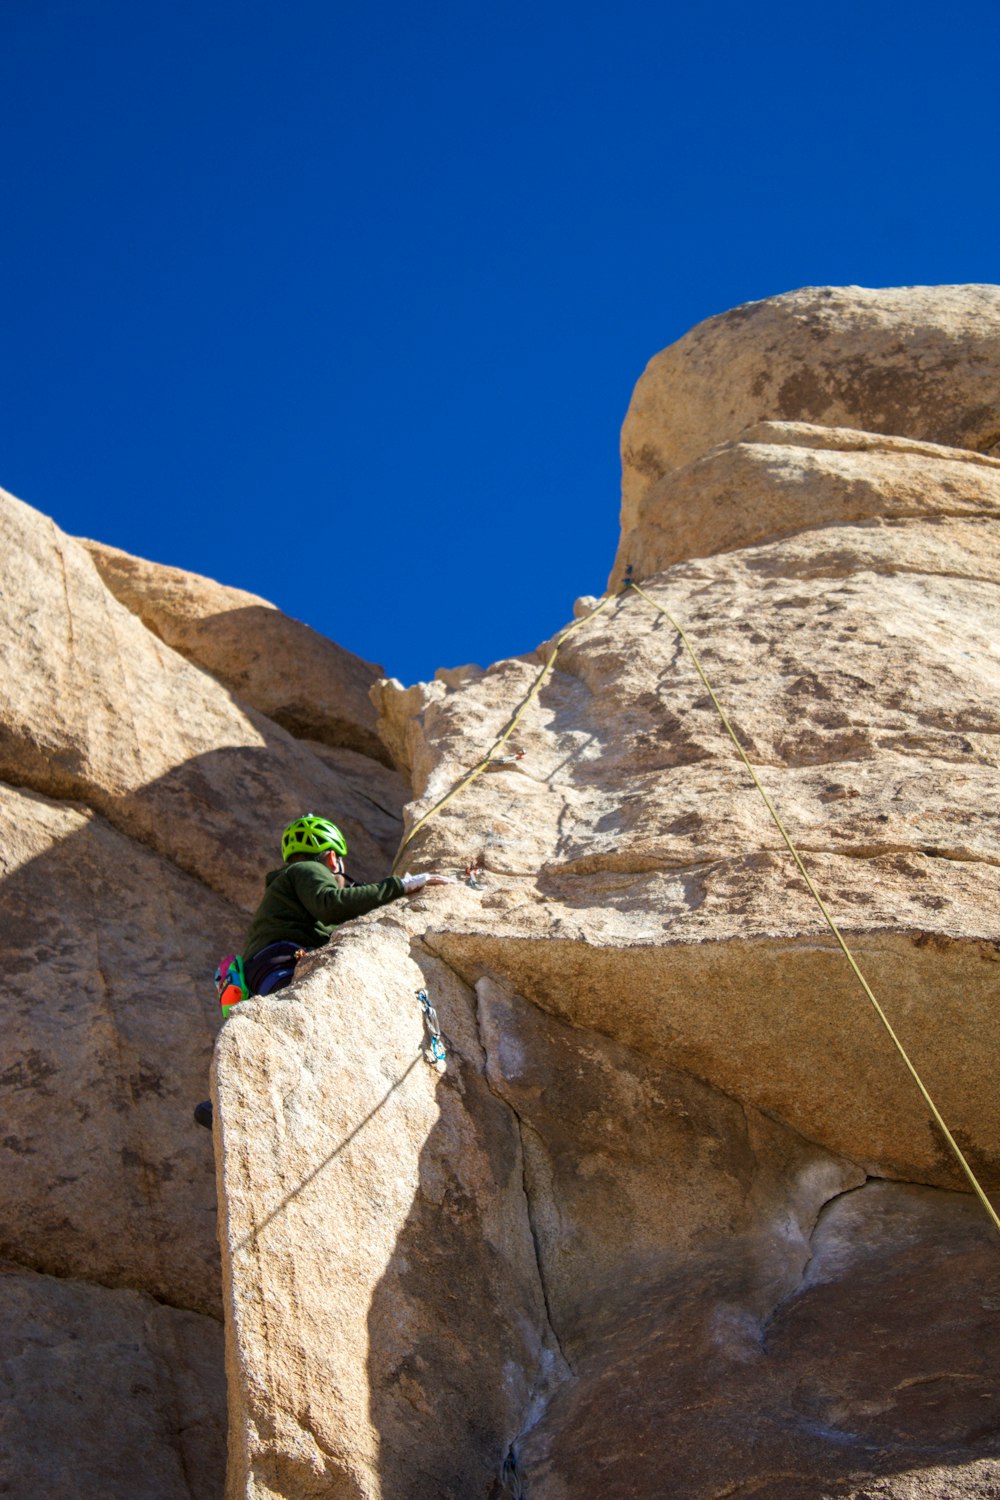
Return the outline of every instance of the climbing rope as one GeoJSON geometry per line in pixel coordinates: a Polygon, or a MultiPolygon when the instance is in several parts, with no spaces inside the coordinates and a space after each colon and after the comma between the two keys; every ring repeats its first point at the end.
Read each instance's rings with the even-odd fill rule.
{"type": "Polygon", "coordinates": [[[774,805],[760,781],[708,679],[684,630],[671,614],[632,579],[630,567],[624,585],[634,590],[665,618],[680,637],[742,761],[750,775],[817,905],[854,974],[912,1077],[935,1122],[982,1205],[995,1227],[1000,1233],[1000,1220],[958,1144],[951,1133],[921,1078],[859,967],[838,926],[814,884],[774,805]]]}
{"type": "Polygon", "coordinates": [[[530,689],[485,757],[461,777],[451,790],[419,818],[402,840],[391,870],[392,875],[396,873],[406,849],[419,830],[437,813],[492,765],[509,764],[523,757],[523,750],[499,762],[496,754],[508,741],[527,709],[537,696],[550,672],[562,645],[575,631],[601,613],[614,599],[616,595],[608,595],[594,610],[576,620],[557,637],[552,653],[537,675],[530,689]]]}

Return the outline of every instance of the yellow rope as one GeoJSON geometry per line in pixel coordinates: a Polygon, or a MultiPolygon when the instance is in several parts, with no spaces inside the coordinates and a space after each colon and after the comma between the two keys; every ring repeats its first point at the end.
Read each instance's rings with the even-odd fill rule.
{"type": "Polygon", "coordinates": [[[865,978],[831,914],[816,888],[787,832],[777,811],[760,781],[710,683],[684,630],[669,612],[636,583],[629,579],[628,584],[661,614],[678,634],[687,650],[738,753],[763,799],[810,892],[867,997],[910,1073],[941,1132],[985,1210],[996,1228],[1000,1232],[1000,1219],[954,1138],[865,978]]]}
{"type": "Polygon", "coordinates": [[[478,778],[495,758],[497,753],[509,739],[532,701],[536,698],[557,657],[559,651],[566,639],[580,627],[596,617],[618,596],[609,594],[590,614],[582,616],[560,633],[555,642],[552,653],[537,675],[532,686],[506,726],[485,757],[461,777],[452,789],[423,815],[417,821],[402,840],[391,870],[392,875],[396,873],[406,849],[413,838],[424,825],[462,790],[478,778]]]}

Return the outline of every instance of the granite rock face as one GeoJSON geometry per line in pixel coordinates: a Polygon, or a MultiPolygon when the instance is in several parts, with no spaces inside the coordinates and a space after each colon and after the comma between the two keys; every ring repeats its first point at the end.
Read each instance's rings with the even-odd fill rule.
{"type": "MultiPolygon", "coordinates": [[[[5,555],[18,559],[5,584],[4,678],[0,685],[0,779],[58,798],[83,801],[123,833],[147,845],[234,904],[251,911],[259,896],[261,872],[274,862],[275,831],[309,807],[340,807],[348,791],[337,774],[288,732],[232,694],[158,638],[107,590],[87,550],[13,497],[0,495],[0,539],[5,555]]],[[[385,855],[347,806],[339,815],[360,879],[382,874],[385,855]]]]}
{"type": "MultiPolygon", "coordinates": [[[[472,879],[357,923],[275,1004],[249,1008],[225,1029],[216,1060],[230,1337],[231,1497],[484,1497],[651,1497],[991,1496],[1000,1476],[993,1360],[1000,1246],[929,1120],[923,1102],[825,926],[676,633],[639,594],[628,590],[569,640],[504,758],[415,833],[405,861],[472,879]],[[424,985],[439,1008],[449,1056],[443,1075],[423,1062],[415,990],[424,985]]],[[[996,462],[919,438],[771,420],[662,479],[643,499],[630,543],[638,577],[681,623],[862,967],[987,1188],[1000,1188],[1000,1116],[986,1081],[994,1076],[1000,833],[995,805],[1000,664],[993,639],[999,586],[996,462]]],[[[379,693],[382,737],[415,787],[409,829],[480,759],[533,686],[540,654],[379,693]]]]}
{"type": "Polygon", "coordinates": [[[523,1447],[522,1466],[531,1500],[558,1500],[587,1493],[596,1473],[609,1500],[669,1494],[698,1500],[747,1493],[769,1500],[815,1500],[820,1497],[962,1500],[994,1495],[1000,1476],[996,1439],[1000,1269],[995,1230],[969,1198],[919,1187],[875,1182],[838,1198],[825,1210],[811,1238],[812,1257],[794,1293],[776,1304],[757,1281],[752,1248],[736,1239],[723,1251],[664,1275],[618,1305],[616,1318],[596,1328],[587,1352],[523,1447]]]}
{"type": "MultiPolygon", "coordinates": [[[[995,522],[1000,514],[1000,460],[930,444],[841,429],[829,430],[800,423],[762,422],[748,429],[739,439],[712,449],[683,468],[668,472],[632,506],[632,526],[623,532],[609,586],[620,589],[630,565],[637,581],[687,558],[711,556],[820,527],[839,527],[845,523],[927,521],[939,528],[966,522],[959,535],[974,538],[978,521],[995,522]]],[[[987,570],[995,566],[988,547],[983,561],[987,570]]]]}
{"type": "MultiPolygon", "coordinates": [[[[167,644],[170,598],[200,619],[219,603],[207,582],[125,558],[136,574],[128,608],[108,589],[89,552],[27,506],[0,491],[0,533],[6,565],[0,621],[0,949],[5,1047],[1,1075],[0,1255],[3,1259],[3,1493],[81,1500],[207,1500],[222,1493],[225,1435],[222,1311],[212,1140],[192,1122],[192,1106],[205,1096],[219,1013],[211,976],[220,953],[238,948],[266,869],[279,863],[277,837],[284,822],[310,807],[329,809],[347,831],[357,874],[384,876],[396,847],[406,789],[398,774],[351,746],[368,744],[374,713],[362,694],[374,671],[329,643],[313,652],[337,660],[350,689],[339,710],[346,725],[360,702],[357,733],[332,744],[297,738],[167,644]],[[140,619],[143,587],[159,601],[140,619]]],[[[302,640],[305,629],[262,606],[269,646],[302,640]]],[[[308,730],[333,738],[333,697],[318,694],[308,730]]],[[[301,679],[319,668],[300,651],[301,679]]],[[[197,658],[198,631],[184,640],[197,658]]]]}
{"type": "Polygon", "coordinates": [[[633,528],[632,505],[667,472],[684,466],[762,420],[794,421],[913,438],[989,454],[1000,453],[1000,287],[989,285],[871,289],[856,287],[806,288],[738,307],[707,320],[653,358],[637,385],[622,432],[623,482],[623,535],[633,528]]]}
{"type": "MultiPolygon", "coordinates": [[[[477,991],[486,1078],[520,1120],[530,1217],[548,1315],[570,1371],[542,1407],[529,1408],[512,1445],[524,1494],[554,1500],[586,1493],[710,1500],[743,1492],[777,1497],[992,1495],[1000,1477],[993,1363],[997,1234],[965,1186],[902,1062],[850,972],[723,727],[709,693],[674,628],[629,589],[570,638],[513,742],[524,755],[485,774],[415,834],[406,858],[415,867],[475,868],[476,887],[442,894],[417,939],[477,991]]],[[[681,625],[867,978],[987,1190],[1000,1190],[1000,1119],[988,1084],[1000,1061],[992,1018],[997,983],[1000,828],[995,801],[1000,663],[997,647],[1000,471],[991,456],[955,448],[990,434],[942,422],[903,391],[890,427],[864,406],[750,411],[748,432],[717,427],[667,464],[631,507],[613,582],[632,572],[681,625]]],[[[383,736],[415,783],[410,828],[491,745],[533,683],[546,648],[474,676],[382,692],[383,736]]]]}
{"type": "MultiPolygon", "coordinates": [[[[384,875],[405,817],[408,830],[489,750],[552,649],[407,688],[383,681],[362,711],[323,696],[333,643],[317,644],[258,600],[67,537],[18,501],[0,496],[0,540],[11,558],[0,641],[0,883],[7,1034],[0,1223],[5,1325],[2,1489],[94,1500],[211,1500],[221,1486],[221,1311],[229,1410],[227,1500],[572,1500],[597,1490],[609,1499],[987,1500],[1000,1490],[997,1346],[1000,1244],[815,906],[672,623],[628,588],[570,637],[503,757],[412,837],[404,862],[457,877],[344,927],[280,995],[240,1005],[219,1033],[212,1072],[222,1285],[215,1260],[211,1140],[189,1122],[216,1036],[210,965],[240,937],[281,824],[307,805],[337,813],[363,876],[384,875]],[[260,636],[288,655],[286,693],[234,623],[241,608],[264,610],[260,636]],[[436,1007],[447,1057],[435,1065],[421,993],[436,1007]],[[387,764],[365,753],[375,714],[387,764]]],[[[1000,1110],[990,1085],[997,1071],[1000,671],[995,287],[797,293],[714,319],[650,365],[627,421],[625,527],[613,582],[631,574],[680,624],[894,1027],[988,1191],[1000,1191],[1000,1110]]],[[[373,672],[347,663],[345,704],[373,672]]]]}
{"type": "Polygon", "coordinates": [[[83,541],[108,589],[158,637],[184,657],[207,670],[245,701],[296,736],[347,748],[384,762],[388,758],[375,730],[375,712],[369,700],[370,689],[382,674],[381,668],[360,659],[302,623],[287,616],[260,597],[180,569],[154,564],[100,543],[83,541]]]}
{"type": "MultiPolygon", "coordinates": [[[[544,1009],[695,1074],[876,1174],[952,1187],[954,1181],[906,1073],[894,1059],[742,765],[698,674],[675,634],[645,600],[631,590],[569,640],[519,739],[525,758],[482,777],[419,832],[411,845],[413,864],[483,865],[485,890],[464,892],[426,942],[470,981],[492,971],[544,1009]]],[[[988,788],[995,784],[1000,666],[992,634],[998,594],[982,556],[997,534],[956,532],[932,521],[820,528],[786,540],[673,567],[643,585],[683,626],[838,922],[851,934],[863,969],[933,1077],[944,1110],[989,1175],[1000,1156],[1000,1118],[988,1093],[968,1094],[968,1079],[990,1077],[994,1064],[991,1013],[997,980],[998,819],[988,788]]],[[[413,760],[420,815],[490,743],[534,678],[535,664],[513,660],[450,693],[433,684],[417,720],[424,743],[413,760]]]]}
{"type": "Polygon", "coordinates": [[[216,1319],[159,1303],[143,1293],[48,1277],[7,1268],[0,1272],[0,1312],[4,1333],[0,1369],[0,1494],[45,1496],[45,1500],[98,1500],[218,1500],[224,1479],[225,1416],[220,1387],[222,1375],[222,1329],[216,1319]]]}
{"type": "Polygon", "coordinates": [[[283,997],[242,1005],[222,1029],[213,1091],[220,1120],[220,1199],[225,1205],[222,1241],[228,1305],[231,1457],[228,1492],[230,1496],[487,1494],[525,1410],[561,1365],[537,1274],[517,1120],[492,1093],[482,1070],[473,995],[448,969],[413,943],[396,904],[378,920],[356,921],[283,997]],[[416,993],[430,989],[452,1050],[448,1070],[440,1075],[421,1055],[425,1027],[416,993]]]}
{"type": "Polygon", "coordinates": [[[0,1255],[39,1272],[140,1289],[166,1302],[218,1317],[220,1308],[213,1169],[202,1134],[190,1128],[192,1104],[207,1093],[207,1076],[217,1024],[211,976],[226,934],[239,935],[242,915],[209,890],[85,808],[6,785],[0,796],[0,841],[5,851],[0,900],[3,936],[5,1062],[0,1079],[4,1097],[3,1172],[0,1176],[0,1255]]]}

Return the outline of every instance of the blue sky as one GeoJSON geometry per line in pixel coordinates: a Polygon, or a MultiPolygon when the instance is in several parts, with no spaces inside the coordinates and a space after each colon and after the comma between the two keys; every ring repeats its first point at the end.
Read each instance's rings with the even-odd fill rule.
{"type": "Polygon", "coordinates": [[[488,662],[532,647],[568,620],[575,596],[603,590],[618,535],[618,428],[646,360],[706,315],[808,283],[882,285],[1000,280],[996,4],[707,5],[558,3],[280,4],[143,0],[6,0],[1,12],[4,349],[0,419],[0,482],[69,530],[257,592],[408,682],[462,661],[488,662]]]}

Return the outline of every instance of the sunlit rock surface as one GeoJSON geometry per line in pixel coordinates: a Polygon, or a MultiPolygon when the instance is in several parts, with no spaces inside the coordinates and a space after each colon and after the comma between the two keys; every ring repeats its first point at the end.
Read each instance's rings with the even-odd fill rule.
{"type": "MultiPolygon", "coordinates": [[[[313,805],[335,812],[347,834],[357,875],[384,876],[398,840],[405,786],[396,772],[359,752],[375,715],[365,702],[356,739],[332,744],[298,739],[176,651],[107,589],[88,551],[22,502],[0,492],[0,539],[6,564],[0,619],[0,951],[5,1048],[0,1073],[0,1249],[3,1310],[0,1491],[70,1500],[210,1500],[221,1493],[224,1466],[225,1389],[212,1139],[192,1119],[192,1106],[205,1096],[219,1013],[211,976],[220,953],[239,947],[266,870],[279,863],[278,834],[285,821],[313,805]]],[[[179,594],[202,602],[215,585],[166,569],[179,594]]],[[[301,640],[305,629],[267,609],[269,635],[301,640]]],[[[326,642],[343,669],[366,685],[372,670],[326,642]]],[[[162,582],[162,570],[126,558],[148,582],[162,582]]],[[[328,710],[318,702],[310,733],[329,730],[328,710]]]]}
{"type": "MultiPolygon", "coordinates": [[[[994,1385],[1000,1242],[929,1120],[925,1106],[824,923],[673,628],[632,590],[574,633],[496,770],[486,772],[414,835],[405,862],[464,879],[346,932],[280,1000],[247,1011],[223,1033],[217,1073],[231,1322],[231,1495],[486,1496],[661,1496],[990,1495],[999,1475],[994,1385]],[[420,984],[438,1004],[450,1053],[443,1077],[421,1061],[420,984]],[[494,1140],[492,1224],[469,1138],[494,1140]],[[496,1147],[505,1121],[517,1132],[519,1166],[496,1147]],[[491,1247],[490,1267],[476,1266],[467,1239],[491,1247]]],[[[860,963],[987,1188],[1000,1187],[1000,1113],[993,1095],[1000,843],[995,804],[998,689],[996,463],[922,443],[773,423],[746,440],[755,503],[721,482],[673,522],[666,483],[649,499],[646,536],[696,533],[692,559],[641,571],[645,588],[680,621],[860,963]]],[[[380,693],[382,735],[415,787],[410,828],[481,758],[534,684],[540,655],[380,693]]]]}
{"type": "Polygon", "coordinates": [[[518,1120],[492,1092],[483,1071],[473,995],[446,967],[417,947],[395,917],[396,903],[380,920],[357,921],[284,997],[249,1003],[229,1019],[220,1038],[214,1094],[220,1119],[220,1194],[225,1204],[222,1239],[230,1320],[228,1351],[231,1429],[230,1496],[487,1494],[526,1408],[553,1384],[562,1364],[536,1268],[518,1120]],[[416,992],[428,987],[450,1040],[448,1071],[441,1075],[420,1055],[425,1029],[416,992]]]}
{"type": "Polygon", "coordinates": [[[652,359],[636,387],[622,431],[623,483],[623,535],[633,527],[632,506],[667,471],[685,466],[719,444],[735,439],[749,426],[763,420],[804,422],[911,438],[994,454],[1000,444],[1000,288],[991,284],[902,288],[808,287],[734,308],[704,321],[652,359]]]}
{"type": "MultiPolygon", "coordinates": [[[[440,898],[419,940],[478,991],[487,1078],[520,1118],[535,1241],[550,1317],[571,1371],[542,1411],[531,1409],[513,1446],[526,1495],[566,1500],[596,1485],[608,1496],[991,1495],[1000,1475],[993,1389],[998,1238],[955,1166],[904,1066],[848,968],[724,729],[703,681],[671,624],[630,589],[572,636],[512,742],[524,757],[486,773],[417,832],[406,854],[413,867],[477,868],[477,885],[440,898]]],[[[811,873],[935,1099],[988,1190],[1000,1188],[1000,1117],[993,1094],[1000,843],[996,804],[1000,653],[996,645],[1000,470],[990,456],[943,446],[990,436],[943,422],[908,396],[909,422],[886,426],[872,407],[789,410],[764,403],[741,438],[721,422],[636,500],[612,582],[622,582],[625,564],[683,628],[811,873]]],[[[539,662],[523,658],[458,681],[382,690],[383,736],[415,781],[410,827],[484,754],[532,685],[539,662]]]]}
{"type": "MultiPolygon", "coordinates": [[[[610,586],[619,589],[629,567],[637,580],[687,558],[705,557],[820,527],[869,522],[934,521],[938,548],[943,552],[954,538],[975,552],[984,521],[992,525],[1000,516],[1000,460],[958,450],[844,429],[831,431],[801,423],[762,422],[748,429],[735,441],[713,448],[680,470],[671,470],[634,504],[630,527],[623,532],[610,586]]],[[[987,547],[983,565],[991,579],[997,566],[987,547]]],[[[886,560],[906,568],[906,555],[886,560]]]]}
{"type": "MultiPolygon", "coordinates": [[[[997,1346],[1000,1239],[970,1192],[797,872],[672,624],[630,589],[572,635],[505,754],[409,841],[404,863],[458,878],[349,925],[277,996],[236,1009],[214,1050],[215,1141],[191,1123],[217,1028],[210,967],[242,934],[283,822],[311,805],[345,825],[358,877],[384,875],[403,824],[414,825],[487,750],[528,692],[549,650],[407,688],[384,682],[364,709],[348,706],[372,676],[368,664],[345,664],[343,704],[322,679],[338,651],[262,604],[261,635],[289,653],[284,684],[261,668],[250,633],[229,630],[238,592],[70,539],[14,498],[0,496],[0,538],[10,559],[0,635],[0,884],[6,1033],[0,1256],[6,1256],[2,1489],[91,1500],[220,1496],[224,1386],[229,1404],[228,1500],[660,1500],[988,1499],[1000,1490],[997,1346]],[[448,1057],[433,1067],[419,990],[436,1005],[448,1057]],[[376,709],[386,764],[364,753],[376,709]],[[220,1285],[214,1234],[213,1164],[219,1191],[220,1285]]],[[[887,1014],[988,1191],[1000,1190],[995,997],[1000,960],[998,778],[996,287],[798,293],[715,319],[651,364],[627,421],[625,533],[618,561],[681,625],[887,1014]]]]}
{"type": "Polygon", "coordinates": [[[99,543],[83,541],[108,589],[160,638],[186,658],[207,669],[237,695],[295,735],[354,750],[383,761],[386,753],[375,731],[375,716],[368,694],[381,671],[300,622],[290,618],[262,598],[186,571],[155,564],[99,543]]]}

